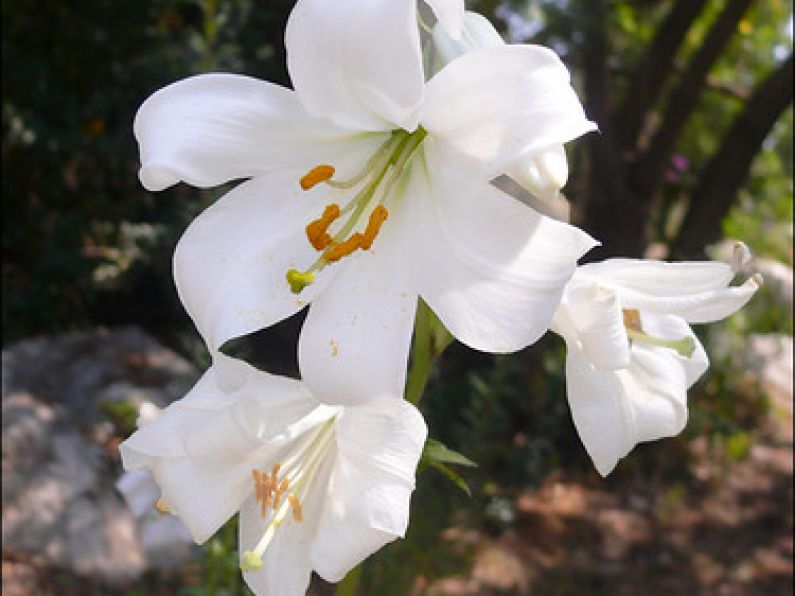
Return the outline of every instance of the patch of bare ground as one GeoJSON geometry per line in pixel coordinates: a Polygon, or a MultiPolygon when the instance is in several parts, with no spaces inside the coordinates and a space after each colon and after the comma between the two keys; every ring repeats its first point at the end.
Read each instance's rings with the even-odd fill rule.
{"type": "MultiPolygon", "coordinates": [[[[793,471],[792,394],[787,391],[771,392],[772,408],[745,460],[730,462],[716,454],[703,437],[689,444],[688,481],[664,481],[645,474],[618,474],[603,481],[594,475],[579,479],[560,471],[548,477],[539,489],[524,491],[513,500],[517,520],[497,538],[480,531],[449,528],[444,538],[476,552],[468,573],[433,581],[416,593],[438,596],[469,595],[626,595],[649,594],[741,596],[746,595],[792,595],[793,545],[793,471]]],[[[666,449],[664,441],[655,447],[666,449]]]]}

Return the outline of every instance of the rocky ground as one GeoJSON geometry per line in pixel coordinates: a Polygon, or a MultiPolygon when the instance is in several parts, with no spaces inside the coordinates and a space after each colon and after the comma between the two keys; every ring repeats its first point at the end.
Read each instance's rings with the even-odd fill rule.
{"type": "MultiPolygon", "coordinates": [[[[446,528],[443,537],[449,549],[471,563],[466,570],[439,577],[417,577],[409,593],[417,595],[579,594],[598,595],[672,594],[765,595],[792,594],[793,525],[792,337],[771,334],[754,336],[747,342],[748,368],[770,397],[772,406],[744,456],[730,462],[701,436],[686,446],[687,480],[655,479],[652,473],[617,472],[606,480],[560,470],[547,478],[540,488],[522,492],[503,504],[512,521],[499,532],[488,533],[465,524],[446,528]]],[[[127,477],[121,484],[117,442],[134,427],[137,405],[148,402],[162,406],[181,396],[199,375],[193,366],[134,327],[23,341],[3,350],[2,574],[4,595],[172,594],[197,580],[197,553],[173,518],[160,518],[153,512],[145,480],[127,477]]],[[[332,593],[331,588],[318,583],[316,593],[332,593]]],[[[672,443],[655,446],[667,450],[672,443]]]]}

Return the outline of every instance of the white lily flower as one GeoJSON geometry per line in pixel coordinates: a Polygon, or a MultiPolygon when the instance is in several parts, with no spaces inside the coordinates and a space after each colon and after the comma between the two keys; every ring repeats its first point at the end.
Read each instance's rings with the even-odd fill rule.
{"type": "MultiPolygon", "coordinates": [[[[574,422],[583,444],[600,474],[606,476],[637,443],[677,435],[687,422],[686,392],[708,368],[708,356],[688,324],[720,320],[740,309],[760,287],[761,277],[754,275],[739,286],[728,286],[737,271],[730,264],[715,262],[692,262],[670,263],[648,260],[611,259],[579,267],[566,288],[562,302],[553,320],[552,329],[565,339],[567,347],[566,372],[567,395],[574,422]]],[[[738,245],[736,255],[748,254],[744,245],[738,245]]]]}
{"type": "Polygon", "coordinates": [[[181,517],[196,542],[203,543],[235,513],[240,510],[240,551],[245,580],[254,593],[287,596],[305,593],[313,569],[326,580],[336,582],[362,560],[406,531],[415,470],[426,438],[426,426],[419,412],[405,400],[384,396],[355,407],[323,406],[312,397],[303,382],[267,374],[220,354],[213,365],[185,397],[166,408],[156,420],[139,429],[119,447],[126,470],[145,468],[152,472],[161,490],[160,508],[181,517]]]}
{"type": "MultiPolygon", "coordinates": [[[[149,190],[161,190],[181,180],[203,188],[238,178],[249,178],[199,216],[188,229],[176,249],[174,271],[180,298],[212,351],[231,339],[277,323],[312,302],[299,342],[299,367],[314,396],[324,403],[357,402],[378,394],[402,394],[417,296],[422,296],[456,338],[475,349],[508,353],[535,342],[545,331],[578,258],[596,244],[592,238],[576,228],[540,215],[487,183],[518,158],[563,143],[593,129],[569,83],[569,73],[554,52],[537,46],[509,45],[474,50],[455,60],[424,84],[415,0],[298,0],[286,27],[288,65],[295,92],[244,76],[213,74],[192,77],[158,91],[141,106],[134,124],[142,159],[140,178],[149,190]]],[[[460,0],[431,1],[447,31],[455,32],[463,9],[460,0]]]]}
{"type": "MultiPolygon", "coordinates": [[[[567,157],[562,142],[531,153],[525,153],[507,168],[507,174],[522,187],[539,199],[551,201],[557,198],[562,187],[566,184],[568,177],[567,157]]],[[[477,13],[466,11],[462,19],[461,32],[458,37],[453,37],[449,31],[449,27],[444,27],[441,22],[434,27],[433,34],[434,45],[440,62],[444,65],[457,58],[477,49],[503,47],[505,43],[501,36],[488,19],[477,13]]]]}

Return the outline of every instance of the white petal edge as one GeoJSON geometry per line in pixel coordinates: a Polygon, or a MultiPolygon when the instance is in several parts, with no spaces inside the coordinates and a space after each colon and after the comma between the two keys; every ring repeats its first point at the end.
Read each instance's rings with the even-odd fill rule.
{"type": "Polygon", "coordinates": [[[535,342],[548,328],[553,315],[560,302],[564,286],[575,271],[577,259],[598,243],[578,228],[541,215],[490,185],[465,176],[455,164],[429,163],[427,171],[418,165],[412,175],[410,187],[406,191],[407,201],[413,211],[412,221],[415,237],[411,243],[414,275],[420,294],[456,338],[474,349],[498,353],[515,351],[535,342]]]}
{"type": "Polygon", "coordinates": [[[677,315],[694,324],[718,321],[727,317],[741,309],[754,295],[761,286],[762,281],[761,276],[754,275],[738,286],[732,286],[686,295],[667,297],[659,297],[630,290],[621,291],[622,302],[626,308],[636,308],[649,313],[677,315]]]}
{"type": "Polygon", "coordinates": [[[667,262],[645,259],[613,258],[597,263],[588,263],[579,268],[577,276],[589,277],[601,283],[609,284],[658,297],[683,296],[725,288],[735,275],[729,264],[714,261],[692,262],[667,262]]]}
{"type": "Polygon", "coordinates": [[[457,40],[462,37],[462,30],[465,26],[465,14],[474,14],[472,13],[465,13],[465,5],[464,0],[425,0],[432,10],[437,18],[438,24],[450,38],[457,40]]]}
{"type": "Polygon", "coordinates": [[[341,147],[355,142],[355,135],[309,116],[291,90],[263,81],[241,75],[213,73],[194,76],[174,83],[157,91],[144,102],[137,112],[134,123],[134,133],[139,145],[141,165],[139,176],[144,187],[151,191],[162,190],[180,181],[202,188],[211,187],[232,180],[250,177],[287,168],[307,170],[325,157],[339,154],[341,147]]]}
{"type": "Polygon", "coordinates": [[[418,111],[423,95],[423,75],[416,10],[416,0],[334,0],[299,0],[290,15],[285,34],[288,68],[293,85],[302,103],[309,112],[353,130],[383,131],[400,128],[411,131],[417,126],[418,111]]]}
{"type": "Polygon", "coordinates": [[[450,33],[449,28],[444,27],[441,21],[433,28],[433,38],[435,47],[439,54],[443,64],[447,63],[460,56],[474,49],[480,48],[497,47],[506,43],[488,19],[477,13],[466,11],[463,16],[462,26],[459,26],[460,33],[457,37],[450,33]]]}
{"type": "Polygon", "coordinates": [[[597,128],[586,118],[581,104],[570,84],[569,72],[554,52],[541,46],[521,45],[506,45],[498,47],[476,49],[453,60],[428,82],[420,121],[427,131],[441,142],[436,149],[444,154],[455,153],[470,159],[473,163],[469,168],[480,167],[489,178],[504,172],[523,157],[567,142],[597,128]]]}

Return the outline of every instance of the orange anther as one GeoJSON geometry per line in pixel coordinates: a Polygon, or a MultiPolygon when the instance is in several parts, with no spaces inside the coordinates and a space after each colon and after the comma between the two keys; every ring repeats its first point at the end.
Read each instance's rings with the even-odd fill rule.
{"type": "Polygon", "coordinates": [[[263,491],[262,474],[257,470],[253,468],[252,475],[255,486],[255,499],[258,503],[262,500],[263,496],[263,491]]]}
{"type": "Polygon", "coordinates": [[[334,245],[325,252],[324,257],[327,262],[335,262],[352,253],[360,247],[363,239],[364,238],[361,233],[356,232],[344,241],[334,245]]]}
{"type": "Polygon", "coordinates": [[[292,512],[293,517],[297,523],[303,521],[302,509],[298,497],[293,494],[289,494],[288,498],[292,512]]]}
{"type": "Polygon", "coordinates": [[[336,204],[331,204],[326,206],[322,215],[320,218],[309,223],[306,227],[306,235],[311,245],[317,250],[323,250],[331,244],[332,239],[327,231],[329,227],[340,215],[340,207],[336,204]]]}
{"type": "Polygon", "coordinates": [[[154,507],[159,513],[164,514],[170,514],[170,509],[166,503],[161,497],[155,503],[154,507]]]}
{"type": "Polygon", "coordinates": [[[638,332],[642,332],[641,323],[640,312],[636,309],[622,309],[624,327],[638,332]]]}
{"type": "Polygon", "coordinates": [[[302,189],[304,190],[308,190],[320,183],[330,179],[335,174],[335,169],[332,165],[322,164],[313,168],[302,177],[299,182],[302,189]]]}
{"type": "Polygon", "coordinates": [[[377,205],[370,215],[367,227],[364,232],[362,241],[360,247],[364,250],[369,250],[383,223],[388,217],[388,209],[382,205],[377,205]]]}

